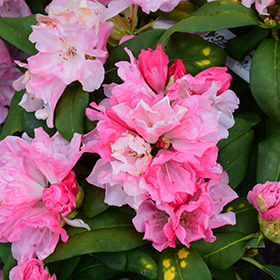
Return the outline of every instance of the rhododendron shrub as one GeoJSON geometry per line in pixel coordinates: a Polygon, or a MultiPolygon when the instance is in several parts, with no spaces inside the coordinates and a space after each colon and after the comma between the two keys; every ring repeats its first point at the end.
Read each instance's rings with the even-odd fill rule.
{"type": "Polygon", "coordinates": [[[0,168],[0,279],[24,280],[31,279],[56,280],[91,279],[95,280],[144,279],[158,280],[175,279],[232,279],[252,279],[252,264],[278,280],[278,262],[266,258],[264,247],[275,248],[269,241],[280,243],[278,210],[279,190],[280,139],[279,82],[279,1],[240,1],[222,0],[216,1],[142,0],[0,0],[0,168]]]}
{"type": "Polygon", "coordinates": [[[130,51],[126,50],[130,58],[130,62],[118,62],[118,74],[124,80],[122,84],[113,86],[107,94],[108,100],[102,104],[91,103],[93,109],[87,108],[87,115],[92,121],[99,120],[95,130],[85,136],[84,141],[88,151],[97,153],[101,156],[87,180],[94,185],[105,189],[105,202],[111,205],[120,206],[127,203],[138,212],[133,221],[137,230],[145,233],[144,238],[152,241],[155,248],[161,251],[169,246],[174,247],[176,237],[189,248],[191,242],[202,238],[211,243],[216,239],[210,229],[229,224],[235,224],[234,213],[220,214],[224,205],[238,196],[228,185],[228,179],[220,179],[226,175],[217,161],[217,141],[228,136],[227,129],[234,124],[232,113],[238,106],[239,101],[234,92],[228,89],[231,78],[226,72],[226,68],[213,68],[194,77],[181,70],[182,66],[178,61],[168,69],[169,58],[158,44],[156,51],[142,50],[139,56],[139,64],[130,51]],[[167,80],[168,71],[172,77],[171,85],[167,80]],[[178,77],[175,81],[175,72],[178,77]]]}

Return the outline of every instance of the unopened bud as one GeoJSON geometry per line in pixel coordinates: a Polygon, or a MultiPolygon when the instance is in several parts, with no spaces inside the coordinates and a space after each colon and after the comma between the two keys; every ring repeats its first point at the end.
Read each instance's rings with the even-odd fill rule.
{"type": "Polygon", "coordinates": [[[277,24],[275,20],[268,18],[267,17],[264,21],[265,26],[270,27],[270,28],[276,26],[277,24]]]}
{"type": "Polygon", "coordinates": [[[270,240],[275,243],[280,244],[280,219],[272,220],[263,220],[259,214],[258,219],[260,227],[260,228],[264,235],[270,240]]]}

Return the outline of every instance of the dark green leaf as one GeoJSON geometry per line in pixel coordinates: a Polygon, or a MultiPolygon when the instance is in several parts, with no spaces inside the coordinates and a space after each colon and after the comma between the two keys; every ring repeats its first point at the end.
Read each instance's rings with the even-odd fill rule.
{"type": "Polygon", "coordinates": [[[177,21],[183,20],[184,19],[191,14],[197,10],[195,6],[191,2],[187,1],[181,1],[172,11],[168,12],[164,12],[160,10],[159,10],[154,14],[156,15],[171,19],[177,21]]]}
{"type": "Polygon", "coordinates": [[[156,278],[157,276],[158,269],[157,264],[148,254],[141,250],[137,248],[126,252],[128,253],[127,254],[127,259],[126,270],[143,275],[147,278],[152,280],[156,278]]]}
{"type": "Polygon", "coordinates": [[[192,243],[190,246],[198,252],[210,268],[215,269],[219,269],[223,270],[228,268],[236,262],[241,258],[245,251],[244,247],[247,242],[246,237],[239,233],[231,232],[227,232],[229,233],[225,233],[215,234],[217,239],[212,243],[208,243],[201,239],[192,243]]]}
{"type": "MultiPolygon", "coordinates": [[[[70,276],[79,262],[81,258],[81,256],[77,256],[60,262],[59,265],[56,266],[55,270],[52,270],[50,269],[51,274],[55,274],[58,280],[67,280],[70,276]]],[[[55,262],[54,264],[56,264],[55,262]]],[[[53,265],[52,263],[51,265],[53,265]]]]}
{"type": "Polygon", "coordinates": [[[70,236],[66,243],[60,242],[57,246],[55,252],[47,258],[44,262],[47,263],[66,259],[83,254],[105,252],[116,252],[129,250],[141,246],[147,242],[142,240],[143,235],[136,231],[131,221],[132,217],[112,207],[101,214],[91,219],[87,219],[80,214],[76,217],[81,219],[91,227],[91,231],[81,228],[73,228],[69,226],[66,227],[68,235],[70,236]]]}
{"type": "Polygon", "coordinates": [[[226,52],[219,46],[213,43],[210,43],[204,40],[199,36],[194,34],[182,33],[174,33],[171,37],[167,44],[165,51],[169,58],[171,64],[178,58],[182,59],[186,69],[187,73],[193,75],[197,74],[203,70],[215,66],[224,66],[226,61],[226,52]]]}
{"type": "Polygon", "coordinates": [[[253,135],[254,135],[253,131],[249,131],[229,144],[224,147],[219,151],[218,162],[223,166],[224,170],[228,173],[229,177],[229,184],[233,189],[237,187],[243,179],[246,173],[250,156],[250,151],[253,144],[253,135]]]}
{"type": "Polygon", "coordinates": [[[161,37],[165,30],[158,29],[154,29],[140,34],[133,38],[125,42],[119,46],[115,48],[111,53],[105,64],[106,76],[106,81],[111,82],[119,82],[121,81],[117,74],[117,68],[115,65],[116,62],[123,61],[129,61],[129,58],[127,54],[124,49],[126,47],[131,50],[134,56],[137,58],[142,49],[146,49],[150,48],[152,49],[156,49],[158,39],[161,37]]]}
{"type": "Polygon", "coordinates": [[[182,246],[178,246],[175,248],[169,248],[165,249],[162,253],[159,261],[158,280],[165,280],[169,279],[176,280],[187,280],[191,279],[204,280],[212,280],[211,274],[207,266],[203,260],[198,253],[192,250],[182,246]]]}
{"type": "Polygon", "coordinates": [[[6,260],[3,270],[4,278],[5,280],[9,280],[9,275],[10,271],[13,267],[17,265],[17,261],[13,258],[11,251],[10,253],[6,260]]]}
{"type": "Polygon", "coordinates": [[[5,138],[5,137],[23,129],[23,124],[22,124],[24,109],[20,106],[18,104],[21,100],[24,93],[24,90],[23,90],[19,92],[15,92],[15,93],[11,102],[11,105],[8,114],[8,116],[3,126],[3,128],[0,137],[1,140],[5,138]]]}
{"type": "Polygon", "coordinates": [[[237,199],[228,204],[224,207],[224,212],[233,211],[236,215],[236,224],[232,226],[233,225],[227,225],[220,228],[215,229],[215,234],[225,232],[223,233],[232,232],[238,232],[244,235],[244,236],[253,233],[257,233],[259,230],[259,224],[257,219],[258,215],[258,213],[254,207],[248,201],[245,197],[241,197],[237,199]]]}
{"type": "Polygon", "coordinates": [[[213,275],[216,280],[236,280],[236,272],[234,266],[230,266],[228,269],[224,270],[211,270],[212,275],[213,275]]]}
{"type": "Polygon", "coordinates": [[[4,264],[6,263],[9,256],[11,252],[11,243],[0,243],[0,258],[4,264]]]}
{"type": "Polygon", "coordinates": [[[96,253],[96,255],[101,261],[104,264],[108,267],[115,270],[124,270],[127,260],[126,256],[126,252],[102,252],[100,253],[96,253]]]}
{"type": "Polygon", "coordinates": [[[105,194],[105,190],[91,185],[88,185],[86,190],[84,202],[83,212],[86,218],[91,218],[101,213],[107,209],[108,209],[109,205],[105,203],[104,202],[105,194]]]}
{"type": "Polygon", "coordinates": [[[234,1],[230,0],[223,0],[221,1],[215,1],[209,2],[205,4],[198,10],[185,19],[181,21],[166,31],[163,35],[159,40],[158,43],[162,43],[171,35],[175,32],[206,32],[224,29],[244,26],[251,25],[259,25],[257,16],[252,9],[248,9],[239,2],[234,1]]]}
{"type": "Polygon", "coordinates": [[[235,119],[237,118],[241,118],[245,120],[250,126],[254,126],[258,124],[259,122],[260,124],[261,119],[256,113],[250,112],[244,112],[242,113],[236,113],[235,115],[235,119]]]}
{"type": "Polygon", "coordinates": [[[55,119],[55,126],[59,132],[66,140],[70,141],[75,133],[83,134],[83,130],[85,118],[85,110],[88,105],[89,99],[88,93],[82,90],[81,85],[70,85],[65,91],[61,97],[58,103],[56,108],[55,119]]]}
{"type": "Polygon", "coordinates": [[[280,267],[275,265],[265,265],[263,266],[272,272],[272,273],[278,277],[279,280],[280,278],[280,267]]]}
{"type": "Polygon", "coordinates": [[[267,37],[271,30],[258,27],[255,27],[252,31],[246,34],[238,36],[229,40],[227,43],[226,47],[226,51],[228,55],[236,60],[241,61],[243,61],[248,53],[255,49],[258,45],[260,43],[267,37]]]}
{"type": "Polygon", "coordinates": [[[26,2],[30,8],[31,12],[34,14],[40,13],[41,14],[46,14],[45,11],[44,5],[43,5],[42,1],[34,0],[26,0],[26,2]]]}
{"type": "Polygon", "coordinates": [[[279,144],[280,140],[280,126],[276,124],[269,119],[266,123],[266,135],[265,140],[259,143],[258,150],[257,176],[257,182],[261,183],[265,183],[267,181],[280,181],[280,148],[279,144]]]}
{"type": "MultiPolygon", "coordinates": [[[[265,266],[262,265],[255,260],[250,258],[247,258],[243,257],[242,259],[254,265],[260,269],[264,271],[276,280],[280,280],[280,278],[279,269],[275,269],[275,267],[272,267],[272,270],[271,270],[265,266]],[[273,272],[275,271],[276,273],[273,272]]],[[[271,269],[271,266],[270,267],[271,269]]]]}
{"type": "Polygon", "coordinates": [[[250,84],[253,96],[260,107],[266,115],[274,121],[280,124],[280,87],[279,83],[280,79],[280,46],[279,42],[272,39],[266,39],[259,45],[254,54],[252,58],[250,72],[250,84]]]}
{"type": "Polygon", "coordinates": [[[105,265],[97,258],[95,256],[85,255],[86,256],[82,256],[80,262],[69,280],[106,280],[120,272],[113,270],[109,268],[105,265]]]}
{"type": "Polygon", "coordinates": [[[0,17],[0,37],[1,37],[16,47],[30,55],[35,55],[37,52],[33,43],[30,42],[28,38],[32,31],[31,25],[36,25],[37,21],[35,15],[30,15],[32,16],[17,18],[10,18],[0,17]]]}

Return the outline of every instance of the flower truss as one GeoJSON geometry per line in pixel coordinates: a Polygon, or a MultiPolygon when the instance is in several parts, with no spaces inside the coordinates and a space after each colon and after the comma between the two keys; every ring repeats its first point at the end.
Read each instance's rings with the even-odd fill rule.
{"type": "Polygon", "coordinates": [[[228,130],[234,123],[232,113],[238,106],[239,101],[234,92],[228,89],[232,77],[225,72],[226,68],[211,68],[202,72],[194,77],[187,74],[181,60],[178,60],[168,69],[169,59],[158,44],[156,51],[142,50],[137,61],[129,50],[126,50],[130,58],[130,63],[122,61],[117,63],[119,76],[124,82],[119,85],[114,84],[106,87],[107,98],[99,104],[91,103],[92,109],[87,109],[87,115],[90,119],[99,121],[95,130],[86,135],[83,140],[87,151],[101,155],[87,181],[106,190],[105,202],[111,205],[120,206],[127,203],[138,212],[133,222],[137,230],[145,233],[144,238],[153,241],[153,245],[159,252],[169,246],[174,248],[176,237],[189,248],[191,242],[202,238],[212,243],[215,239],[211,229],[227,224],[235,224],[235,215],[231,212],[220,214],[223,206],[237,197],[236,193],[228,186],[228,177],[217,162],[217,141],[228,136],[228,130]]]}

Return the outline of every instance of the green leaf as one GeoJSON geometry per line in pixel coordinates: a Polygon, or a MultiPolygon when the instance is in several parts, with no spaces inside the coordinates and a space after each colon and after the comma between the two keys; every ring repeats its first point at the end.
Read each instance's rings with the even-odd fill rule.
{"type": "Polygon", "coordinates": [[[250,126],[254,126],[261,122],[261,118],[255,113],[251,112],[239,112],[241,113],[236,113],[235,116],[235,121],[237,117],[238,118],[241,118],[245,120],[250,126]]]}
{"type": "Polygon", "coordinates": [[[85,255],[86,256],[82,256],[80,261],[73,274],[72,275],[69,279],[70,280],[98,280],[103,279],[101,280],[106,280],[119,273],[118,271],[113,270],[109,268],[105,265],[97,258],[95,256],[85,255]]]}
{"type": "Polygon", "coordinates": [[[0,17],[0,37],[1,37],[16,47],[30,55],[34,55],[38,52],[35,48],[34,44],[30,42],[28,38],[32,31],[31,25],[35,25],[37,24],[36,15],[32,15],[30,16],[18,18],[10,18],[0,17]]]}
{"type": "Polygon", "coordinates": [[[24,109],[20,106],[17,104],[20,102],[25,91],[23,90],[19,92],[15,92],[11,102],[10,108],[8,112],[8,116],[3,126],[2,133],[1,131],[0,138],[1,140],[5,138],[5,137],[23,129],[23,124],[22,124],[24,109]]]}
{"type": "Polygon", "coordinates": [[[214,277],[214,279],[219,280],[236,280],[236,272],[234,266],[230,266],[228,269],[224,270],[211,270],[211,272],[214,277]]]}
{"type": "Polygon", "coordinates": [[[10,271],[13,267],[17,265],[17,261],[13,258],[12,253],[11,251],[7,258],[3,269],[4,278],[5,280],[9,280],[9,275],[10,271]]]}
{"type": "MultiPolygon", "coordinates": [[[[55,270],[52,270],[49,266],[51,274],[56,274],[57,279],[62,280],[67,280],[70,276],[79,262],[81,258],[81,256],[77,256],[60,262],[59,265],[57,265],[55,270]]],[[[53,265],[52,263],[51,265],[53,265]]]]}
{"type": "Polygon", "coordinates": [[[212,278],[211,274],[207,266],[203,260],[198,253],[194,251],[183,246],[178,246],[175,248],[168,248],[164,250],[161,254],[159,262],[158,280],[165,280],[169,279],[176,280],[183,280],[196,279],[211,280],[212,278]]]}
{"type": "Polygon", "coordinates": [[[218,158],[218,162],[223,166],[224,170],[228,173],[229,179],[229,184],[234,190],[238,186],[245,176],[247,169],[250,156],[250,151],[253,144],[253,138],[254,132],[250,131],[235,140],[222,148],[219,152],[218,158]]]}
{"type": "Polygon", "coordinates": [[[224,66],[226,61],[226,52],[219,46],[213,43],[210,43],[204,40],[199,36],[194,34],[182,33],[174,33],[171,37],[167,44],[165,51],[168,56],[169,56],[170,64],[174,62],[178,58],[182,59],[186,69],[187,73],[193,75],[197,74],[203,70],[215,66],[224,66]]]}
{"type": "Polygon", "coordinates": [[[276,280],[280,280],[280,278],[279,269],[275,269],[274,266],[272,269],[277,273],[275,273],[265,266],[262,265],[255,260],[250,258],[243,257],[242,259],[254,265],[268,274],[276,280]]]}
{"type": "Polygon", "coordinates": [[[280,181],[280,149],[279,145],[280,137],[280,126],[276,124],[271,120],[267,120],[265,129],[266,133],[265,140],[259,143],[258,150],[257,176],[257,182],[261,183],[265,183],[267,181],[280,181]]]}
{"type": "Polygon", "coordinates": [[[105,190],[91,185],[87,185],[84,202],[83,212],[86,218],[92,218],[97,215],[103,212],[109,208],[109,204],[104,203],[105,194],[105,190]]]}
{"type": "Polygon", "coordinates": [[[226,45],[226,49],[225,49],[228,55],[236,60],[241,61],[243,61],[248,53],[255,49],[258,45],[260,43],[269,35],[270,31],[269,29],[259,28],[261,27],[255,27],[251,32],[238,36],[229,40],[226,45]]]}
{"type": "Polygon", "coordinates": [[[85,110],[88,105],[89,100],[89,96],[87,92],[83,91],[80,85],[70,85],[65,91],[61,97],[57,105],[55,115],[55,127],[59,132],[66,140],[70,141],[75,133],[83,134],[83,130],[85,119],[85,110]]]}
{"type": "Polygon", "coordinates": [[[164,12],[160,10],[159,10],[153,14],[160,16],[177,21],[183,20],[184,19],[188,16],[193,13],[197,10],[195,6],[191,2],[187,1],[181,1],[172,11],[168,12],[164,12]]]}
{"type": "Polygon", "coordinates": [[[104,264],[108,267],[115,270],[124,270],[127,261],[126,252],[103,252],[99,253],[96,253],[96,255],[101,261],[104,264]]]}
{"type": "Polygon", "coordinates": [[[134,56],[137,58],[142,49],[146,49],[150,48],[152,49],[156,49],[158,39],[161,37],[165,30],[158,29],[154,29],[140,34],[117,47],[111,52],[109,57],[106,62],[105,66],[106,74],[106,82],[119,82],[121,81],[117,74],[117,68],[115,65],[116,62],[123,61],[129,61],[128,55],[123,48],[127,47],[130,51],[131,50],[134,56]]]}
{"type": "Polygon", "coordinates": [[[223,212],[226,212],[230,211],[235,213],[236,215],[236,224],[232,226],[233,225],[226,225],[222,227],[218,228],[214,230],[215,234],[218,233],[236,232],[240,233],[245,236],[246,235],[253,233],[255,233],[259,231],[259,224],[257,219],[258,215],[258,213],[254,207],[248,201],[245,197],[241,197],[226,205],[223,212]]]}
{"type": "Polygon", "coordinates": [[[264,265],[264,267],[270,271],[280,279],[280,267],[275,265],[264,265]]]}
{"type": "Polygon", "coordinates": [[[11,252],[11,243],[0,243],[0,258],[4,264],[6,263],[9,256],[11,252]]]}
{"type": "Polygon", "coordinates": [[[80,214],[76,217],[81,219],[91,227],[91,231],[81,228],[76,228],[66,227],[69,238],[66,243],[61,242],[58,244],[54,253],[44,260],[44,263],[53,262],[66,259],[83,254],[105,252],[116,252],[129,250],[141,246],[147,242],[142,240],[143,235],[136,231],[131,221],[132,217],[112,207],[106,211],[99,215],[91,219],[86,219],[80,214]]]}
{"type": "Polygon", "coordinates": [[[221,233],[215,235],[217,239],[212,243],[205,242],[203,239],[196,241],[191,244],[191,248],[195,249],[201,256],[209,267],[213,269],[219,269],[223,270],[228,268],[236,262],[241,258],[245,251],[244,247],[246,243],[248,238],[239,233],[233,232],[226,233],[221,233]]]}
{"type": "Polygon", "coordinates": [[[252,93],[257,103],[266,115],[274,121],[280,124],[280,87],[279,83],[280,79],[280,44],[276,41],[272,39],[265,39],[258,47],[255,52],[252,58],[250,72],[250,85],[252,93]]]}
{"type": "Polygon", "coordinates": [[[30,8],[31,12],[34,14],[40,13],[41,14],[46,14],[45,12],[45,8],[42,2],[37,0],[26,0],[26,2],[30,8]]]}
{"type": "Polygon", "coordinates": [[[239,2],[234,1],[230,0],[224,0],[218,1],[209,2],[205,4],[198,10],[185,19],[181,21],[166,31],[163,35],[159,40],[158,43],[162,43],[171,35],[175,32],[206,32],[220,30],[222,29],[238,27],[250,25],[259,25],[257,16],[252,9],[248,9],[239,2]]]}
{"type": "Polygon", "coordinates": [[[158,273],[158,268],[157,264],[152,257],[150,257],[147,253],[137,248],[126,252],[128,253],[127,254],[127,259],[126,270],[132,272],[140,274],[146,277],[147,278],[152,280],[156,278],[158,273]]]}

